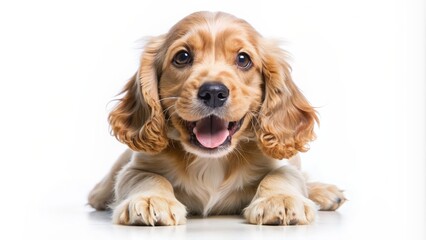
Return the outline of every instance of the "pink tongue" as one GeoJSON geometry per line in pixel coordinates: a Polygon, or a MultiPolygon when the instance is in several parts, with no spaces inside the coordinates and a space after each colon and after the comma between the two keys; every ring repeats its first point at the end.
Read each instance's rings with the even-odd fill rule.
{"type": "Polygon", "coordinates": [[[228,122],[225,121],[213,115],[200,120],[199,120],[193,130],[194,134],[195,134],[197,139],[204,147],[209,148],[215,148],[219,146],[224,143],[226,139],[229,135],[228,126],[228,122]]]}

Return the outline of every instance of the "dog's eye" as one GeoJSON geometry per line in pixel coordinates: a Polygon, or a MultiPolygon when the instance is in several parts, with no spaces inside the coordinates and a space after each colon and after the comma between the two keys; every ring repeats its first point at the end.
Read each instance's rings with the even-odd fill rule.
{"type": "Polygon", "coordinates": [[[186,50],[181,50],[174,56],[173,60],[173,64],[177,67],[182,67],[186,66],[186,65],[191,63],[192,59],[192,58],[189,52],[185,51],[186,50]]]}
{"type": "Polygon", "coordinates": [[[242,52],[238,54],[236,59],[236,63],[238,67],[244,70],[248,70],[252,65],[252,62],[248,54],[243,52],[242,52]]]}

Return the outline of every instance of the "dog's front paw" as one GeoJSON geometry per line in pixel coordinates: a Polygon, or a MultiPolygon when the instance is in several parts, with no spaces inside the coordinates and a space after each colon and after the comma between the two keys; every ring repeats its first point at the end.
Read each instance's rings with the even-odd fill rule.
{"type": "Polygon", "coordinates": [[[276,195],[268,197],[259,198],[252,202],[244,211],[244,215],[250,224],[280,225],[303,225],[311,223],[315,219],[316,209],[315,204],[310,200],[302,196],[282,195],[276,195]]]}
{"type": "Polygon", "coordinates": [[[343,191],[339,189],[334,185],[315,182],[315,183],[308,183],[309,198],[320,206],[320,210],[327,211],[333,211],[340,207],[343,203],[347,200],[343,194],[343,191]]]}
{"type": "Polygon", "coordinates": [[[113,222],[117,224],[128,225],[152,225],[150,226],[160,225],[164,226],[169,225],[175,225],[184,224],[186,221],[186,216],[187,212],[185,206],[175,199],[153,196],[138,195],[129,198],[120,203],[114,210],[113,215],[113,222]]]}

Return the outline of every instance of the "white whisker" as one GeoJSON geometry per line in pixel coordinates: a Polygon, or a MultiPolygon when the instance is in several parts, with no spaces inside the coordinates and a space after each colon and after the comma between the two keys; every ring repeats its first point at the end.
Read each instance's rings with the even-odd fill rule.
{"type": "Polygon", "coordinates": [[[160,102],[167,100],[177,100],[181,98],[179,97],[167,97],[159,99],[159,103],[160,102]]]}

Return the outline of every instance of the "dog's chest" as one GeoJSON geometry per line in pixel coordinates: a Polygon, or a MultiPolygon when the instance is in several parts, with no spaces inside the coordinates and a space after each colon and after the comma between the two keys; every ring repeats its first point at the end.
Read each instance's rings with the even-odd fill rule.
{"type": "Polygon", "coordinates": [[[187,169],[187,176],[186,181],[182,182],[185,191],[191,198],[197,198],[198,202],[203,206],[199,206],[200,210],[203,215],[207,215],[216,205],[221,204],[221,200],[222,200],[236,189],[241,187],[238,180],[238,176],[226,176],[228,170],[227,167],[226,162],[216,159],[197,159],[189,165],[187,169]]]}

